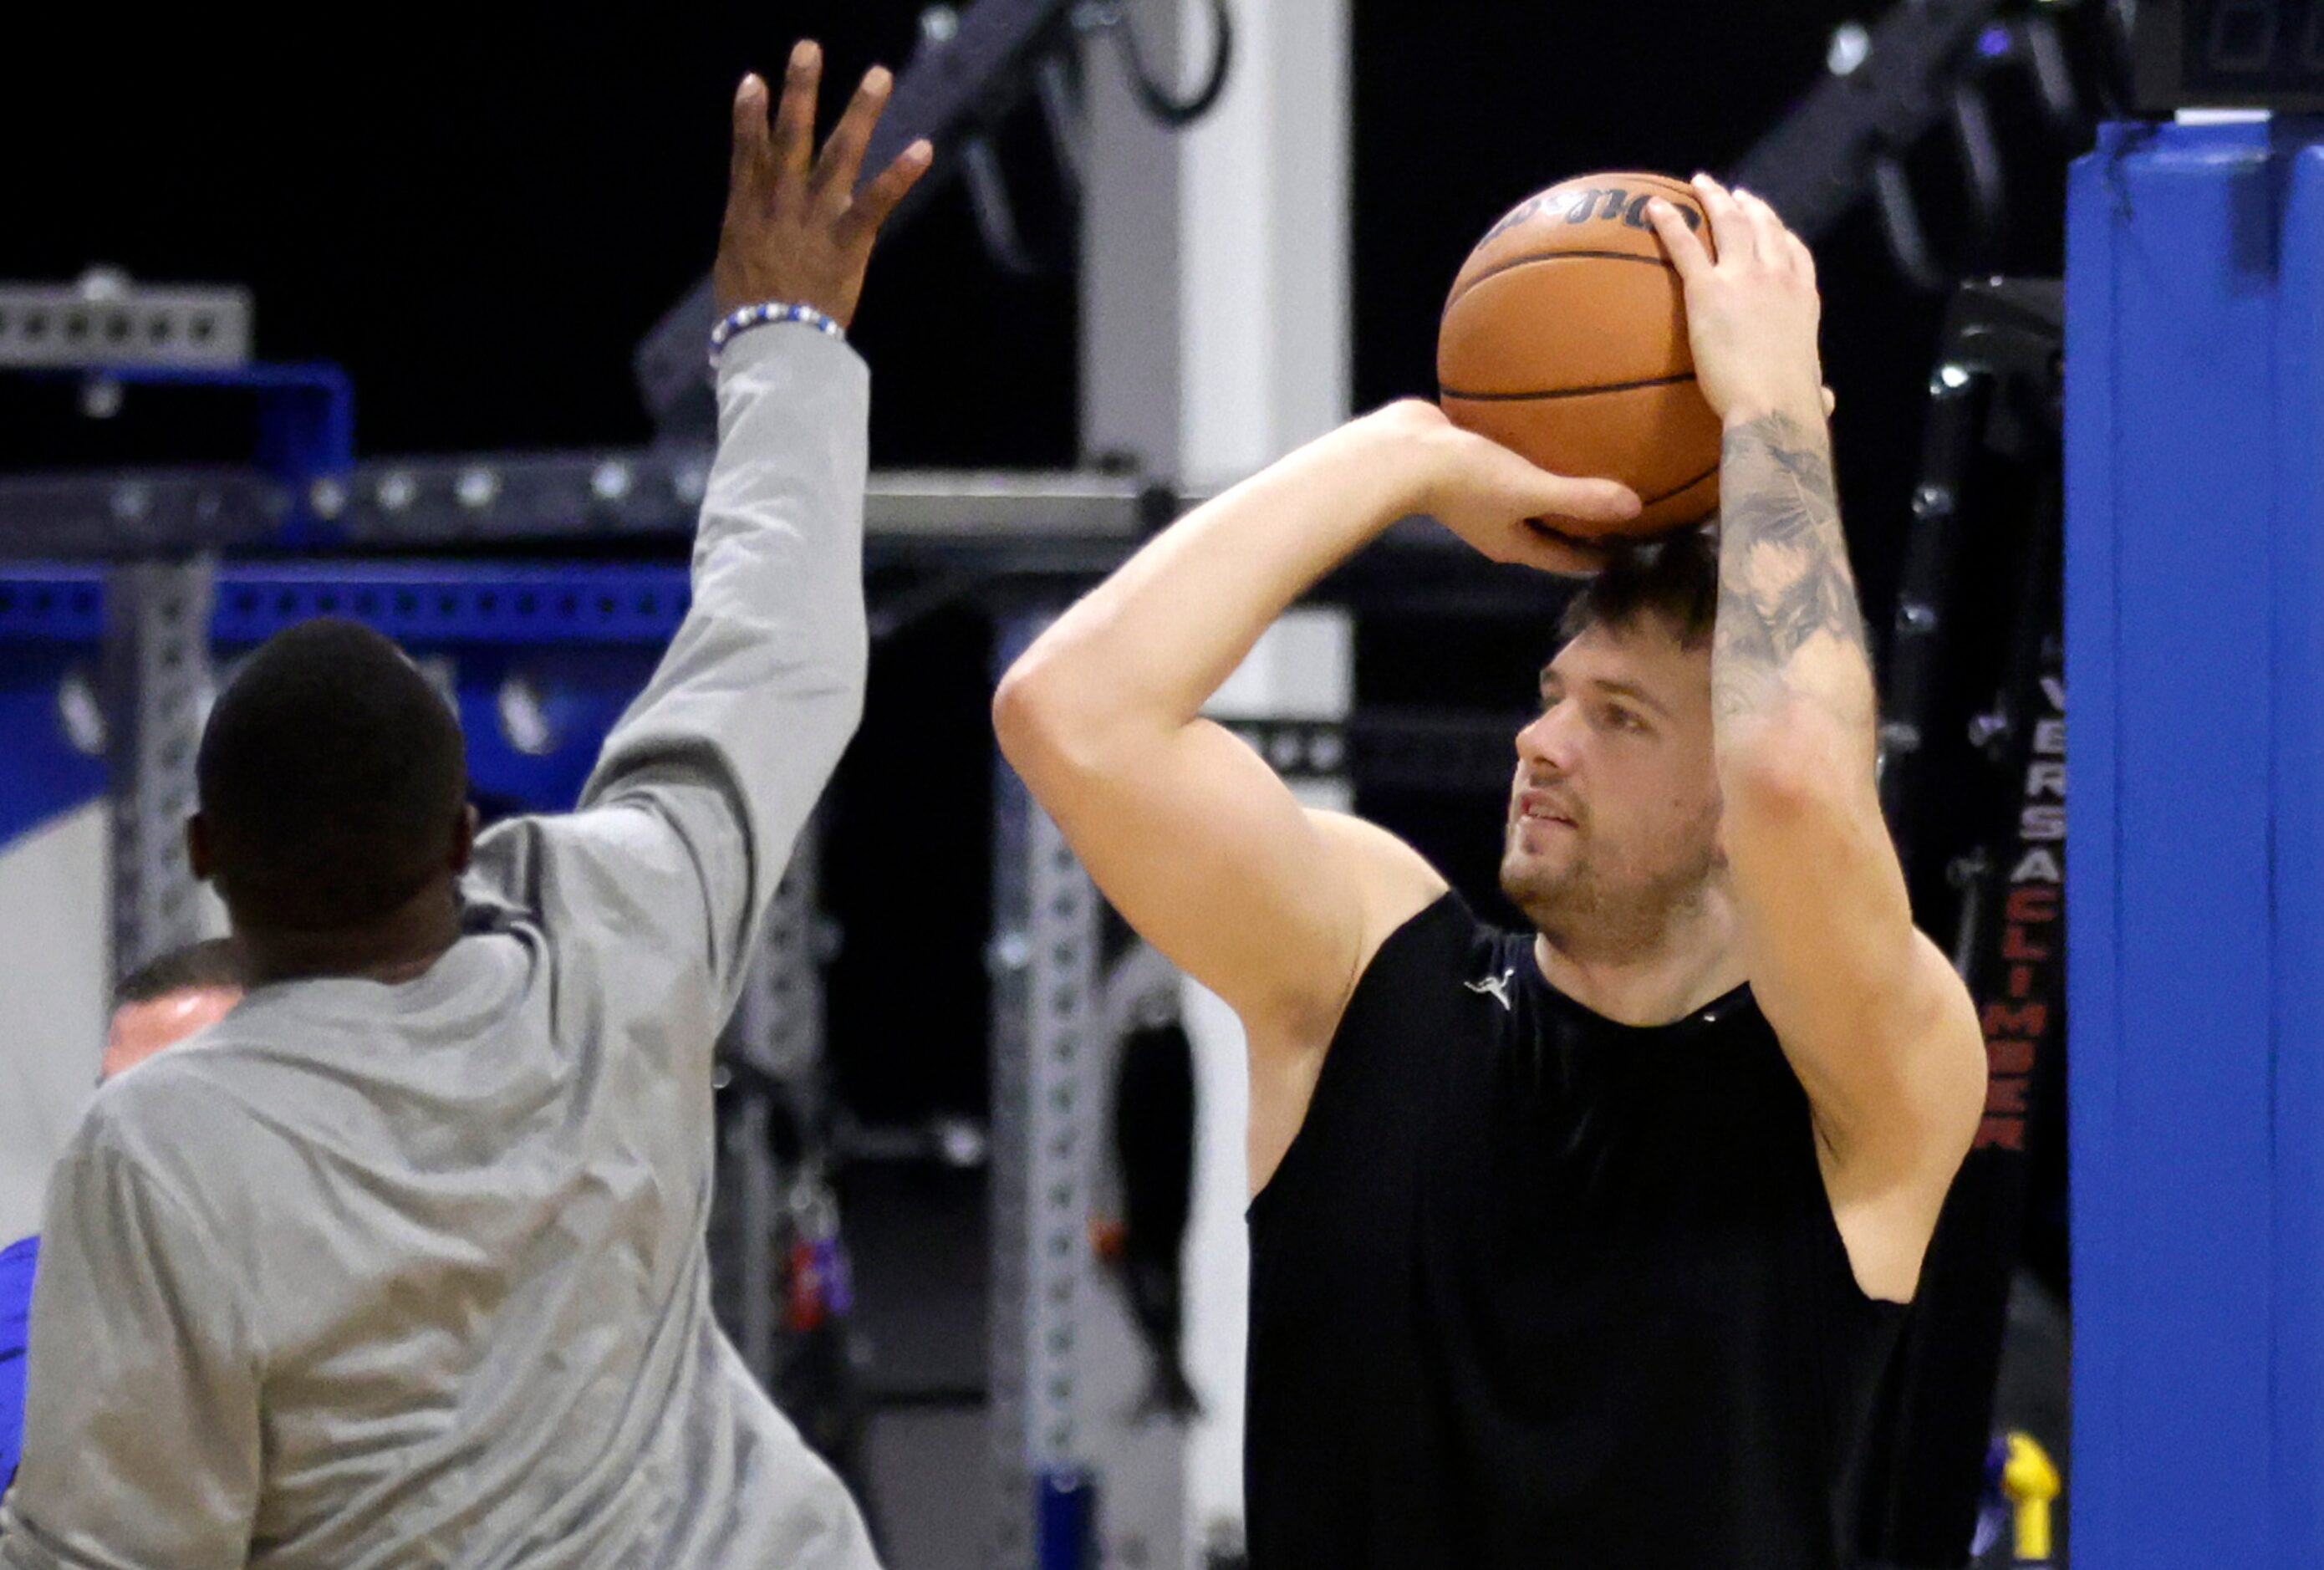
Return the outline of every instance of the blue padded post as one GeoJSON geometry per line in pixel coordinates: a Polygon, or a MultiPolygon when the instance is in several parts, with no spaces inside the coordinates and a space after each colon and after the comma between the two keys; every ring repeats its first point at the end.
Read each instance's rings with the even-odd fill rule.
{"type": "Polygon", "coordinates": [[[2067,658],[2075,793],[2069,829],[2070,1086],[2075,1333],[2072,1541],[2077,1560],[2114,1569],[2220,1565],[2281,1570],[2324,1564],[2324,124],[2111,126],[2074,170],[2070,194],[2067,349],[2067,658]]]}

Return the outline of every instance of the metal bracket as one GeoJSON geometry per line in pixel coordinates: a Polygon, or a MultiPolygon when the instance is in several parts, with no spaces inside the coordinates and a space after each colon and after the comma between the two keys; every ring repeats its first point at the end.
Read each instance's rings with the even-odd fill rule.
{"type": "Polygon", "coordinates": [[[197,888],[185,855],[184,828],[195,803],[195,767],[200,728],[210,696],[208,633],[211,567],[206,559],[182,564],[149,562],[113,568],[105,596],[109,790],[113,800],[113,963],[117,975],[198,936],[197,888]]]}
{"type": "Polygon", "coordinates": [[[258,469],[282,487],[287,498],[276,520],[279,543],[298,546],[328,540],[332,532],[310,504],[318,485],[343,480],[354,465],[354,392],[349,377],[337,365],[316,363],[291,365],[256,364],[218,370],[140,365],[107,371],[107,377],[124,385],[204,386],[252,392],[257,402],[259,436],[255,461],[258,469]]]}
{"type": "Polygon", "coordinates": [[[1994,279],[1963,284],[1948,312],[1937,368],[1930,383],[1931,411],[1923,455],[1923,484],[1915,491],[1897,613],[1882,660],[1888,672],[1880,796],[1902,859],[1909,869],[1915,864],[1914,824],[1928,774],[1921,746],[1932,731],[1941,673],[1952,649],[1947,608],[1957,578],[1962,528],[1960,493],[1978,450],[2014,455],[2024,448],[2029,430],[2055,430],[2062,331],[2062,297],[2056,281],[1994,279]]]}
{"type": "Polygon", "coordinates": [[[790,1088],[805,1113],[819,1096],[816,1082],[823,1064],[824,970],[834,947],[817,902],[820,819],[810,819],[796,844],[762,926],[758,958],[752,967],[726,1036],[726,1048],[771,1080],[790,1088]]]}
{"type": "Polygon", "coordinates": [[[252,301],[247,289],[131,285],[120,275],[98,271],[74,286],[0,282],[0,369],[93,370],[131,366],[233,367],[246,362],[250,352],[252,301]]]}
{"type": "MultiPolygon", "coordinates": [[[[353,389],[344,371],[327,364],[251,364],[251,295],[242,288],[141,287],[116,272],[99,268],[72,285],[0,284],[0,370],[85,374],[84,409],[109,415],[128,386],[202,387],[248,392],[255,397],[259,424],[254,468],[282,488],[278,495],[257,494],[247,485],[225,486],[207,495],[188,496],[155,519],[156,490],[182,490],[185,476],[119,475],[91,483],[43,479],[23,483],[22,499],[46,506],[51,517],[77,513],[123,545],[132,540],[143,549],[208,549],[273,529],[296,544],[319,533],[309,497],[318,483],[343,477],[354,461],[353,389]]],[[[12,532],[12,546],[21,553],[54,553],[12,532]]]]}
{"type": "Polygon", "coordinates": [[[773,1144],[777,1113],[811,1123],[819,1100],[825,1036],[822,967],[827,956],[818,931],[819,821],[812,819],[802,831],[761,930],[758,952],[722,1041],[721,1084],[740,1077],[722,1103],[721,1168],[712,1224],[727,1246],[713,1250],[714,1275],[724,1319],[745,1362],[764,1388],[773,1389],[780,1355],[781,1244],[787,1234],[786,1180],[773,1144]]]}
{"type": "MultiPolygon", "coordinates": [[[[0,476],[0,537],[15,558],[130,558],[171,549],[298,545],[300,521],[343,543],[370,548],[429,549],[611,537],[690,537],[696,526],[715,454],[708,446],[532,454],[480,454],[377,459],[335,468],[330,448],[303,448],[317,457],[274,473],[239,467],[127,470],[107,475],[0,476]]],[[[872,475],[865,499],[870,547],[908,547],[915,561],[946,548],[973,549],[989,561],[1017,554],[1031,563],[1056,560],[1076,571],[1106,570],[1149,531],[1156,513],[1175,516],[1176,499],[1139,476],[1093,473],[881,470],[872,475]]]]}
{"type": "MultiPolygon", "coordinates": [[[[1091,1152],[1084,1132],[1095,1125],[1089,1078],[1096,1024],[1100,900],[1063,836],[1006,763],[997,765],[992,1021],[991,1307],[991,1436],[995,1527],[987,1562],[996,1570],[1019,1570],[1032,1560],[1036,1480],[1074,1465],[1083,1446],[1075,1418],[1078,1321],[1093,1287],[1086,1232],[1091,1152]]],[[[1037,636],[1039,623],[1028,618],[1005,624],[996,652],[1003,667],[1037,636]]]]}

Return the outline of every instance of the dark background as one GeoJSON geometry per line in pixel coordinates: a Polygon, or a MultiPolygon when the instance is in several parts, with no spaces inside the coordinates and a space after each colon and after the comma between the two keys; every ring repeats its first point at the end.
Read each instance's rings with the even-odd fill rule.
{"type": "MultiPolygon", "coordinates": [[[[60,280],[102,260],[144,279],[239,282],[255,290],[263,357],[336,359],[355,374],[365,452],[516,448],[642,440],[650,430],[630,381],[629,353],[641,333],[707,264],[723,193],[727,97],[742,69],[776,68],[794,35],[825,41],[830,103],[868,63],[908,56],[918,6],[897,0],[572,8],[479,3],[348,7],[332,35],[183,13],[68,29],[0,58],[0,130],[10,151],[0,275],[60,280]]],[[[1829,29],[1860,11],[1841,0],[1747,8],[1678,0],[1578,7],[1357,0],[1354,8],[1356,389],[1360,405],[1431,389],[1434,309],[1464,251],[1494,217],[1540,184],[1590,168],[1720,169],[1738,159],[1820,73],[1829,29]]],[[[880,372],[873,457],[877,464],[1069,465],[1074,460],[1074,300],[1069,275],[1012,281],[985,262],[956,187],[883,247],[857,337],[880,372]]],[[[1898,282],[1861,217],[1822,245],[1831,380],[1842,394],[1842,463],[1868,578],[1890,561],[1934,320],[1933,304],[1898,282]]],[[[2011,263],[2055,268],[2055,158],[2016,168],[2028,221],[2011,263]]],[[[0,452],[13,465],[42,459],[12,440],[0,452]]]]}
{"type": "MultiPolygon", "coordinates": [[[[869,63],[908,57],[918,8],[895,0],[568,7],[422,3],[342,7],[329,22],[259,23],[202,9],[134,18],[104,8],[0,54],[0,278],[63,281],[100,262],[149,281],[240,282],[254,290],[262,358],[336,360],[354,374],[363,454],[641,443],[651,434],[629,369],[637,338],[708,264],[723,196],[728,97],[743,69],[774,71],[797,35],[825,42],[830,104],[869,63]]],[[[1734,162],[1815,79],[1846,0],[1746,6],[1692,0],[1577,5],[1354,0],[1354,383],[1360,406],[1431,390],[1435,309],[1465,250],[1496,216],[1536,187],[1591,168],[1720,169],[1734,162]]],[[[927,618],[880,651],[872,716],[835,796],[829,897],[849,936],[833,990],[843,1081],[872,1118],[982,1105],[982,934],[987,901],[986,622],[967,609],[927,618]]],[[[882,246],[854,337],[878,373],[872,446],[876,465],[1069,466],[1076,461],[1075,300],[1068,254],[1047,278],[1009,279],[986,261],[956,186],[882,246]]],[[[1941,301],[1902,282],[1864,210],[1819,245],[1844,503],[1871,623],[1888,621],[1941,301]]],[[[1366,623],[1359,685],[1365,698],[1514,713],[1529,701],[1546,625],[1463,625],[1420,617],[1366,623]]],[[[0,387],[0,469],[229,456],[239,437],[152,395],[105,424],[79,419],[63,390],[0,387]]],[[[1975,252],[1948,221],[1949,153],[1916,155],[1939,247],[1966,268],[2055,273],[2065,145],[2008,122],[2017,225],[1975,252]]],[[[1494,797],[1374,792],[1362,805],[1416,841],[1476,897],[1489,901],[1499,811],[1494,797]]],[[[1037,127],[1016,125],[1003,144],[1038,210],[1047,172],[1037,127]]]]}

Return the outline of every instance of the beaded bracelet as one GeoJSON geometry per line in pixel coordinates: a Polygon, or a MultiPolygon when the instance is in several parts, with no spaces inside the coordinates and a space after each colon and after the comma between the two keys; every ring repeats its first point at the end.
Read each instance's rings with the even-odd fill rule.
{"type": "Polygon", "coordinates": [[[714,366],[723,348],[733,337],[751,328],[779,322],[791,322],[806,326],[844,341],[846,333],[841,324],[824,311],[799,303],[767,302],[742,307],[727,315],[712,328],[709,340],[709,358],[714,366]]]}

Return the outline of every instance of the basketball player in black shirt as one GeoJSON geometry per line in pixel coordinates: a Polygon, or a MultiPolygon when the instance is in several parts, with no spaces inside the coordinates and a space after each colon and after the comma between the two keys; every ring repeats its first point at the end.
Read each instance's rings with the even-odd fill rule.
{"type": "Polygon", "coordinates": [[[1938,949],[1915,929],[1874,790],[1875,692],[1834,495],[1817,343],[1819,300],[1809,253],[1761,200],[1699,180],[1718,261],[1660,204],[1653,220],[1682,279],[1701,390],[1724,421],[1720,527],[1598,555],[1526,524],[1545,515],[1600,526],[1636,514],[1637,499],[1615,483],[1550,476],[1416,402],[1359,418],[1190,514],[1060,619],[1008,676],[994,708],[1003,747],[1111,899],[1139,931],[1238,1010],[1250,1039],[1252,1276],[1245,1482],[1254,1570],[1530,1566],[1817,1569],[1848,1563],[1845,1495],[1869,1395],[1983,1104],[1984,1053],[1970,999],[1938,949]],[[1543,678],[1541,714],[1519,733],[1501,881],[1534,930],[1503,934],[1478,921],[1418,854],[1374,825],[1301,807],[1257,755],[1199,713],[1278,613],[1395,519],[1432,513],[1491,559],[1595,577],[1543,678]]]}

